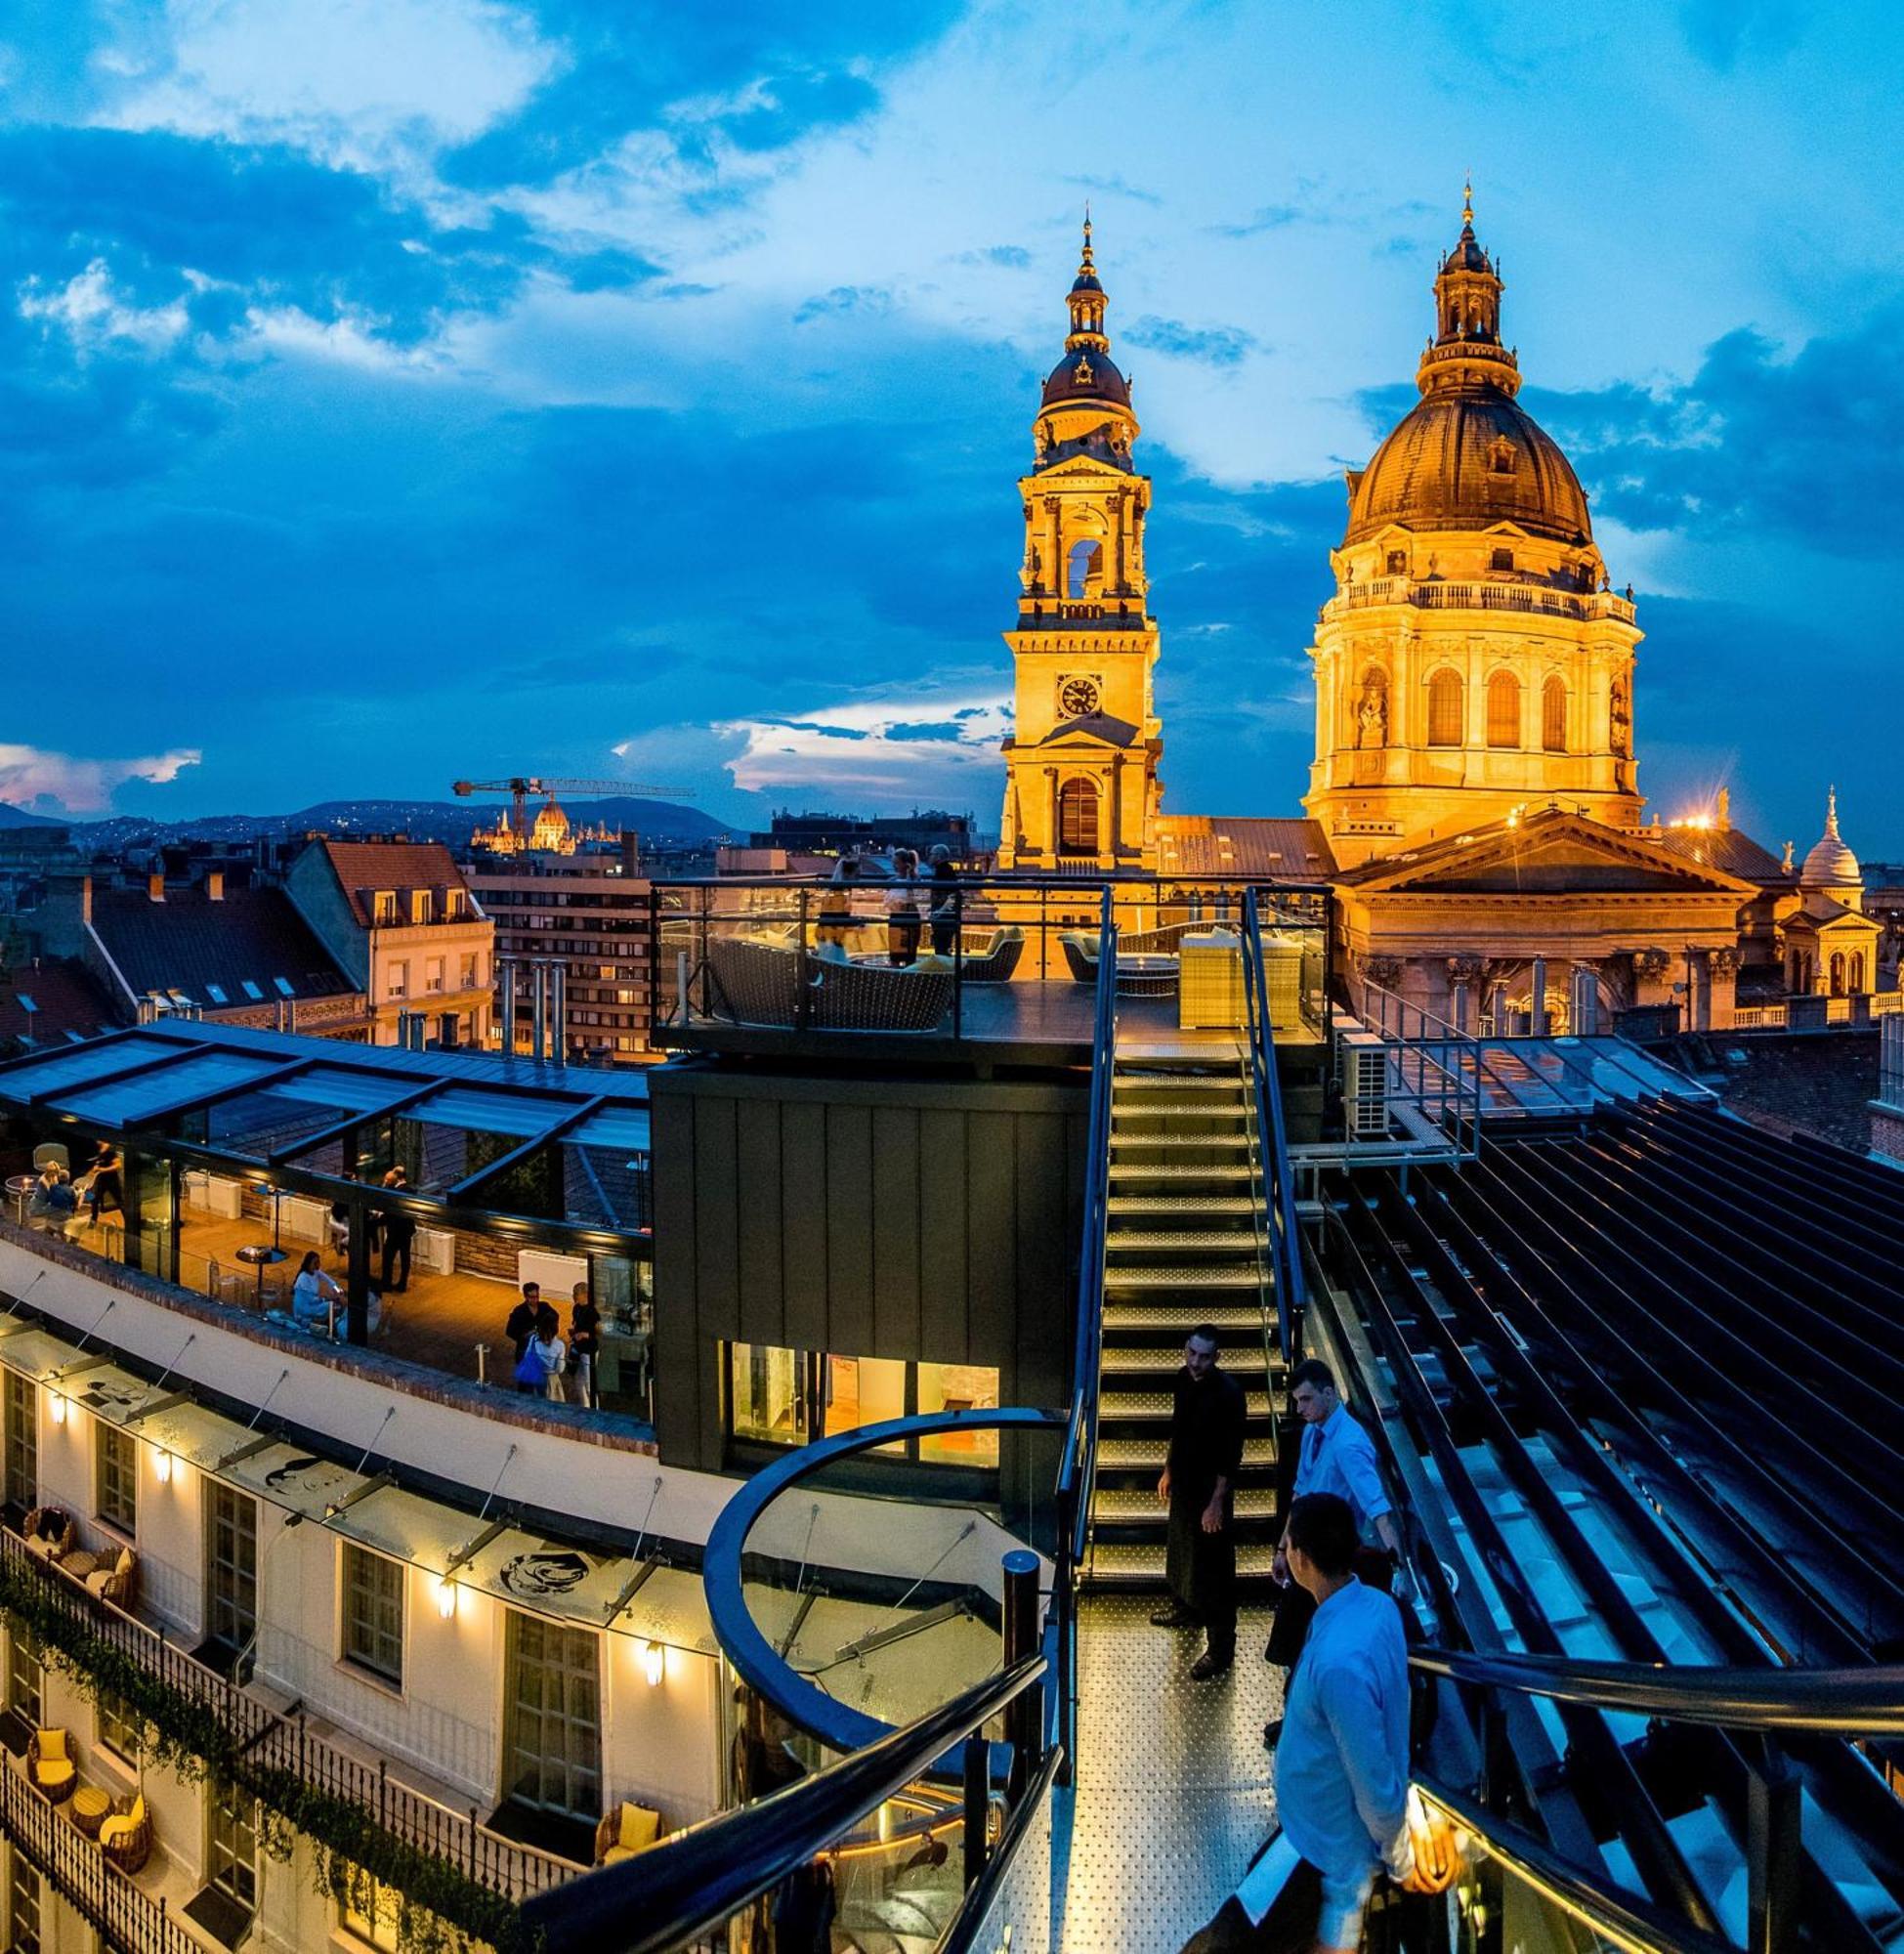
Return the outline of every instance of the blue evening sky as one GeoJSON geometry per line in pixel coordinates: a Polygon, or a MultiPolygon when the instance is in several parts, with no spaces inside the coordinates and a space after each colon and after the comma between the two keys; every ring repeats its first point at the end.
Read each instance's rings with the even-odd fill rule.
{"type": "Polygon", "coordinates": [[[1410,401],[1435,254],[1451,242],[1469,166],[1483,240],[1502,257],[1530,406],[1574,455],[1615,577],[1641,595],[1640,784],[1669,816],[1729,782],[1735,817],[1769,842],[1813,840],[1835,779],[1848,840],[1867,855],[1904,854],[1895,756],[1904,244],[1894,206],[1904,32],[1878,0],[1552,6],[1483,0],[1092,5],[617,0],[13,0],[0,11],[0,633],[12,674],[0,735],[0,796],[52,811],[281,811],[331,795],[442,794],[454,777],[528,771],[681,783],[717,815],[755,820],[774,804],[970,807],[996,824],[1020,507],[1037,380],[1056,359],[1085,197],[1157,486],[1152,539],[1169,806],[1193,812],[1294,812],[1311,745],[1307,639],[1345,509],[1342,480],[1410,401]]]}

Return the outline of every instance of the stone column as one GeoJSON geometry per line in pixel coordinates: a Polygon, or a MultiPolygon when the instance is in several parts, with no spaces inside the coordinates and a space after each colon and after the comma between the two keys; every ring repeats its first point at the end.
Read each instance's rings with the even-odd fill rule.
{"type": "Polygon", "coordinates": [[[1729,1030],[1735,1022],[1736,1002],[1736,988],[1739,954],[1735,947],[1720,947],[1708,953],[1709,978],[1709,1017],[1711,1030],[1729,1030]]]}
{"type": "Polygon", "coordinates": [[[1447,958],[1447,969],[1450,982],[1450,998],[1449,1019],[1457,1031],[1471,1036],[1474,1029],[1474,992],[1483,972],[1482,960],[1478,956],[1457,955],[1447,958]]]}
{"type": "Polygon", "coordinates": [[[1128,496],[1121,490],[1115,498],[1115,592],[1121,597],[1127,589],[1127,555],[1128,496]]]}
{"type": "Polygon", "coordinates": [[[1047,783],[1048,820],[1046,851],[1049,866],[1055,866],[1060,847],[1058,769],[1048,766],[1045,770],[1047,783]]]}
{"type": "Polygon", "coordinates": [[[1532,960],[1530,991],[1530,1031],[1534,1037],[1546,1037],[1548,1029],[1546,1006],[1547,967],[1545,957],[1537,956],[1532,960]]]}
{"type": "Polygon", "coordinates": [[[1101,846],[1100,855],[1109,854],[1113,866],[1123,850],[1122,820],[1122,791],[1123,754],[1113,754],[1111,765],[1109,802],[1109,840],[1108,849],[1101,846]]]}
{"type": "Polygon", "coordinates": [[[1062,601],[1068,594],[1068,569],[1061,555],[1060,498],[1047,495],[1044,505],[1048,520],[1048,556],[1052,568],[1047,581],[1053,597],[1062,601]]]}

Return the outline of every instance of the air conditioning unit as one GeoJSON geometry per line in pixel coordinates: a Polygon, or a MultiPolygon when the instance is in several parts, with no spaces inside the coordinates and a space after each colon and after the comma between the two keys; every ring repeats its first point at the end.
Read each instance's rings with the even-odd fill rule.
{"type": "Polygon", "coordinates": [[[1389,1131],[1388,1102],[1390,1072],[1388,1051],[1384,1041],[1372,1033],[1358,1030],[1343,1033],[1338,1040],[1338,1060],[1347,1133],[1352,1140],[1385,1140],[1389,1131]]]}
{"type": "Polygon", "coordinates": [[[418,1264],[434,1273],[447,1275],[455,1271],[455,1236],[451,1231],[420,1227],[413,1243],[413,1254],[418,1264]]]}
{"type": "Polygon", "coordinates": [[[219,1218],[237,1220],[242,1212],[242,1184],[199,1170],[190,1170],[183,1175],[183,1188],[186,1205],[200,1209],[219,1218]]]}

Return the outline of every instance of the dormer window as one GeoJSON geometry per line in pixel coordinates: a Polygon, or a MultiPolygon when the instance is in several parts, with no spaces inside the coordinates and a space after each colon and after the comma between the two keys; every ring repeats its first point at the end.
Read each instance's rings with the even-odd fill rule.
{"type": "Polygon", "coordinates": [[[409,892],[410,922],[417,924],[426,924],[433,920],[434,904],[432,891],[425,889],[417,889],[409,892]]]}
{"type": "Polygon", "coordinates": [[[374,893],[372,900],[372,915],[374,923],[380,925],[395,925],[398,920],[398,900],[395,890],[379,890],[374,893]]]}
{"type": "Polygon", "coordinates": [[[1512,572],[1515,567],[1514,552],[1509,548],[1497,548],[1492,551],[1490,569],[1496,572],[1512,572]]]}
{"type": "Polygon", "coordinates": [[[1388,552],[1386,558],[1386,573],[1390,575],[1400,575],[1407,573],[1407,555],[1405,550],[1396,549],[1388,552]]]}

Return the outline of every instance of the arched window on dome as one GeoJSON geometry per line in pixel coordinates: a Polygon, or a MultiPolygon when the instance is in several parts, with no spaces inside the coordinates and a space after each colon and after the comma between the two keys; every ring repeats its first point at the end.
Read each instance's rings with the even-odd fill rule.
{"type": "Polygon", "coordinates": [[[1428,714],[1427,744],[1432,747],[1459,747],[1464,743],[1464,684],[1460,672],[1444,666],[1432,674],[1428,686],[1428,714]]]}
{"type": "Polygon", "coordinates": [[[1565,682],[1557,674],[1548,676],[1543,691],[1543,747],[1549,752],[1564,753],[1567,749],[1568,696],[1565,682]]]}
{"type": "Polygon", "coordinates": [[[1487,743],[1490,747],[1514,748],[1521,744],[1521,690],[1519,681],[1513,673],[1502,669],[1490,677],[1487,688],[1487,743]]]}
{"type": "Polygon", "coordinates": [[[1058,852],[1062,855],[1095,855],[1098,851],[1098,826],[1099,796],[1093,781],[1080,777],[1067,781],[1060,786],[1058,852]]]}

